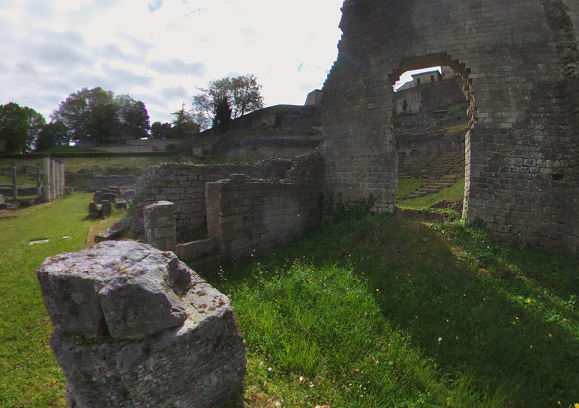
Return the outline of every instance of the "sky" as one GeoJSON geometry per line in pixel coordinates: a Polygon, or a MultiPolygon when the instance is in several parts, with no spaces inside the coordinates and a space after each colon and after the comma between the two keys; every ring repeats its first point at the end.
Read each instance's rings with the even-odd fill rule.
{"type": "Polygon", "coordinates": [[[0,0],[0,104],[12,102],[35,109],[49,119],[49,115],[68,95],[83,88],[101,87],[117,94],[127,94],[145,103],[152,121],[171,121],[169,113],[179,110],[184,101],[188,109],[193,96],[211,80],[253,73],[261,85],[266,107],[281,104],[304,105],[308,92],[321,88],[337,56],[337,44],[342,33],[338,28],[343,0],[76,0],[0,0]]]}
{"type": "Polygon", "coordinates": [[[337,45],[341,36],[340,25],[342,0],[22,0],[0,0],[0,104],[11,102],[30,107],[41,113],[49,120],[50,113],[69,95],[83,88],[100,87],[118,94],[127,94],[145,103],[152,122],[171,120],[170,113],[179,110],[184,102],[189,109],[194,95],[211,80],[253,73],[261,85],[266,107],[280,104],[303,105],[309,92],[321,88],[337,56],[337,45]]]}

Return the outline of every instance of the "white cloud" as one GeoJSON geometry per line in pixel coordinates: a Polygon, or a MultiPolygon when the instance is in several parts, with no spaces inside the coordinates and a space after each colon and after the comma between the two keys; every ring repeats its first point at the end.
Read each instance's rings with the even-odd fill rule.
{"type": "Polygon", "coordinates": [[[0,104],[14,102],[34,108],[47,116],[69,94],[83,87],[102,87],[120,94],[128,94],[145,102],[152,120],[168,120],[168,113],[177,110],[183,101],[189,104],[198,87],[205,87],[208,81],[234,75],[254,74],[263,86],[262,92],[266,105],[283,104],[303,104],[309,91],[321,87],[337,55],[336,46],[341,34],[338,28],[342,0],[329,0],[281,2],[269,0],[84,0],[67,1],[55,0],[0,0],[0,55],[11,55],[10,59],[0,61],[0,104]]]}

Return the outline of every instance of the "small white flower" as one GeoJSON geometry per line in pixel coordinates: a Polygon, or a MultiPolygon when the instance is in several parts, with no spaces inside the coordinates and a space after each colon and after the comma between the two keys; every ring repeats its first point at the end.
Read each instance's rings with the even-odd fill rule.
{"type": "Polygon", "coordinates": [[[300,383],[304,381],[305,379],[302,375],[301,377],[300,375],[299,380],[300,383]]]}
{"type": "Polygon", "coordinates": [[[278,400],[275,404],[275,407],[280,407],[281,406],[281,402],[279,401],[278,400]]]}
{"type": "Polygon", "coordinates": [[[442,340],[442,337],[439,337],[438,340],[439,344],[442,340]]]}
{"type": "Polygon", "coordinates": [[[261,366],[265,365],[264,364],[264,362],[262,361],[258,364],[261,366]]]}
{"type": "Polygon", "coordinates": [[[273,371],[272,370],[272,368],[270,367],[266,370],[269,372],[273,371]]]}
{"type": "Polygon", "coordinates": [[[309,386],[310,388],[314,387],[314,384],[312,383],[311,382],[309,386]]]}

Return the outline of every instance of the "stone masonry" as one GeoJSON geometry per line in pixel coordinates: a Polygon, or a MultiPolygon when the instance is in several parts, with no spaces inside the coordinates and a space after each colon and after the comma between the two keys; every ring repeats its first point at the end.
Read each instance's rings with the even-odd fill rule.
{"type": "Polygon", "coordinates": [[[309,183],[314,179],[320,184],[322,175],[322,162],[319,155],[308,156],[291,159],[277,159],[263,160],[257,163],[241,163],[220,165],[200,166],[185,164],[162,164],[145,170],[137,185],[137,194],[134,201],[132,210],[135,218],[133,231],[136,236],[144,236],[143,215],[143,208],[158,201],[169,201],[175,204],[177,235],[178,242],[188,242],[193,237],[206,233],[207,227],[206,189],[205,184],[229,178],[233,174],[243,174],[251,178],[266,180],[281,180],[291,177],[291,183],[309,183]],[[303,175],[296,177],[298,173],[303,175]]]}
{"type": "Polygon", "coordinates": [[[249,255],[254,251],[260,252],[287,243],[308,228],[314,228],[320,224],[320,214],[316,207],[321,193],[320,184],[312,183],[289,183],[281,181],[268,181],[261,179],[253,179],[240,175],[234,175],[230,178],[207,184],[207,200],[208,234],[214,241],[217,252],[227,254],[233,259],[249,255]]]}
{"type": "Polygon", "coordinates": [[[578,33],[579,9],[576,0],[495,0],[473,1],[443,0],[345,0],[340,28],[344,34],[338,46],[339,55],[324,86],[323,114],[325,186],[346,197],[357,198],[374,194],[378,211],[392,211],[394,206],[397,180],[396,133],[392,121],[395,108],[392,85],[404,71],[438,65],[449,65],[462,76],[463,86],[470,102],[471,128],[465,140],[466,167],[465,214],[469,219],[480,217],[505,239],[519,238],[547,248],[577,251],[579,243],[578,141],[579,137],[578,33]]]}
{"type": "Polygon", "coordinates": [[[107,241],[87,250],[50,257],[39,267],[37,274],[45,304],[55,329],[51,339],[51,347],[67,379],[67,403],[73,408],[133,407],[181,407],[214,408],[242,392],[246,367],[245,348],[228,298],[213,288],[192,271],[171,252],[163,252],[133,241],[107,241]]]}

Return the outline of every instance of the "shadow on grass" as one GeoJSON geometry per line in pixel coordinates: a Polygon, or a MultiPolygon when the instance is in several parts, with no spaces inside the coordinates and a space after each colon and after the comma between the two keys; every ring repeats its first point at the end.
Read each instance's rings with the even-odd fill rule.
{"type": "MultiPolygon", "coordinates": [[[[230,286],[253,274],[257,261],[263,270],[287,269],[295,258],[320,266],[328,262],[351,267],[356,275],[367,278],[372,291],[378,290],[377,301],[384,315],[393,327],[399,327],[411,335],[413,344],[435,360],[442,372],[451,378],[470,377],[475,388],[486,394],[493,394],[506,387],[518,390],[509,402],[512,407],[535,407],[558,406],[559,400],[565,408],[579,401],[579,314],[575,302],[579,287],[579,268],[576,262],[566,256],[533,250],[512,249],[491,241],[484,229],[457,224],[450,224],[434,228],[386,215],[380,215],[356,221],[347,221],[321,228],[293,244],[265,254],[252,262],[236,265],[232,274],[226,271],[230,286]]],[[[213,284],[223,287],[223,275],[217,274],[211,278],[213,284]]]]}

